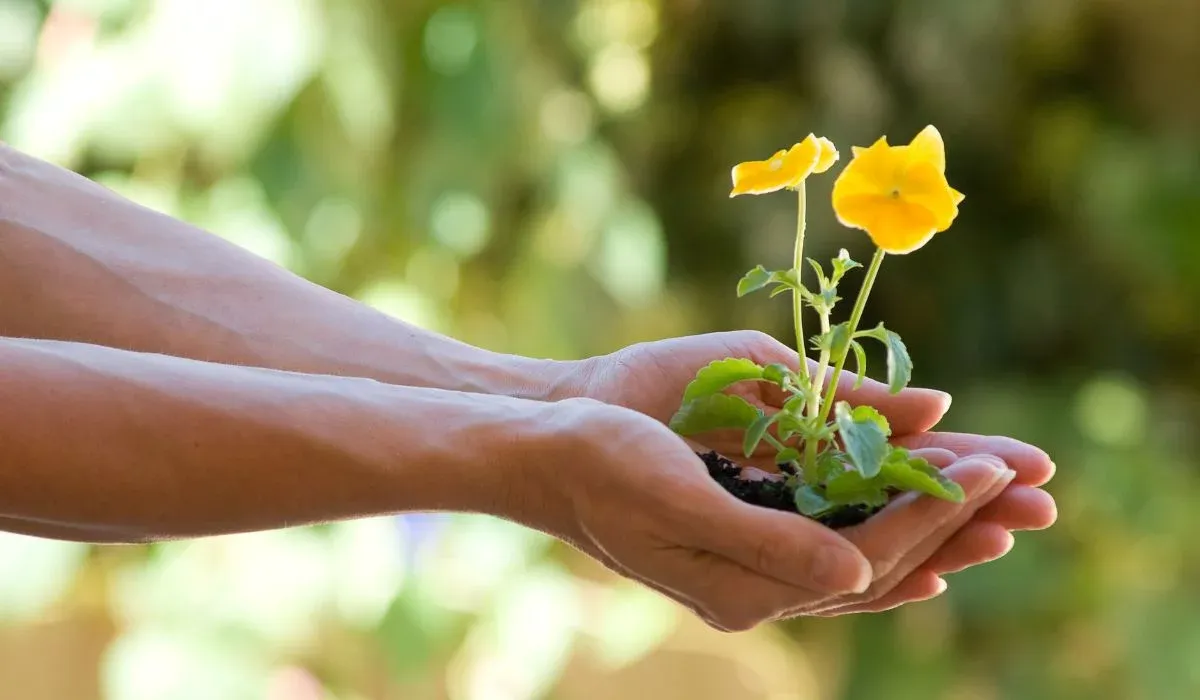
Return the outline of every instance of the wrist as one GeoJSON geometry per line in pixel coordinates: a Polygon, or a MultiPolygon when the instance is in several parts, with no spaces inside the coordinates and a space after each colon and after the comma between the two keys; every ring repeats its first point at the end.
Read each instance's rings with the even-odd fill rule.
{"type": "Polygon", "coordinates": [[[603,437],[612,432],[610,428],[621,422],[625,410],[585,398],[573,398],[555,402],[520,402],[532,409],[502,431],[508,436],[502,467],[497,468],[503,483],[493,487],[500,496],[489,514],[511,520],[556,536],[570,539],[579,535],[574,532],[576,490],[580,480],[571,475],[595,471],[597,463],[604,463],[608,441],[603,437]]]}
{"type": "Polygon", "coordinates": [[[561,360],[539,359],[496,353],[490,353],[479,362],[474,363],[473,371],[463,378],[467,386],[463,390],[542,402],[557,402],[584,396],[589,362],[585,360],[561,360]]]}

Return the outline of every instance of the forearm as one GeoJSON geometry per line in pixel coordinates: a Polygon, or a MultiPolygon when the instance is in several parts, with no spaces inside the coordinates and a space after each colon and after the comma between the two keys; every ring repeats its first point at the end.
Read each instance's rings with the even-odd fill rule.
{"type": "Polygon", "coordinates": [[[322,374],[367,377],[398,385],[432,387],[544,400],[573,396],[578,369],[575,363],[538,360],[488,352],[397,321],[353,300],[309,282],[214,235],[136,205],[79,176],[0,145],[0,335],[77,341],[218,362],[322,374]]]}
{"type": "Polygon", "coordinates": [[[447,510],[508,515],[517,510],[512,485],[571,437],[563,428],[563,405],[384,384],[371,380],[309,375],[221,365],[73,343],[0,339],[0,442],[5,448],[0,474],[0,528],[64,538],[103,541],[134,541],[255,530],[409,511],[447,510]]]}

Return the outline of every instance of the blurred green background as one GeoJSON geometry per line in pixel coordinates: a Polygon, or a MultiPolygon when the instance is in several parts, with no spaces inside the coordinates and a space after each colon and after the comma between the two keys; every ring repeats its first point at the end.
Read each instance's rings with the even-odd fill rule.
{"type": "MultiPolygon", "coordinates": [[[[910,343],[918,382],[955,392],[950,428],[1013,435],[1044,446],[1057,461],[1061,522],[1049,532],[1022,536],[1007,559],[951,578],[947,596],[880,616],[800,621],[732,637],[711,632],[671,605],[539,536],[485,519],[402,518],[145,547],[101,548],[0,536],[0,697],[24,700],[279,700],[431,698],[478,700],[632,698],[877,700],[1179,699],[1200,697],[1200,482],[1200,4],[1194,0],[289,0],[0,0],[0,139],[81,172],[146,205],[195,222],[317,281],[413,322],[497,350],[572,359],[663,336],[752,326],[789,338],[787,303],[733,298],[735,280],[753,264],[786,265],[793,235],[793,197],[727,198],[730,166],[781,149],[815,130],[847,150],[887,133],[896,144],[934,122],[947,139],[950,180],[968,196],[956,225],[917,254],[888,261],[865,321],[884,319],[910,343]]],[[[825,176],[810,183],[812,255],[869,254],[864,236],[834,225],[825,176]]]]}

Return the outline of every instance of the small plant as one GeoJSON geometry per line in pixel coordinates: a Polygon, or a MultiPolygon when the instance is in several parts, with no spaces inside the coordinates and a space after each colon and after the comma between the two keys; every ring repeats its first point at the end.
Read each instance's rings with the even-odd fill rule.
{"type": "Polygon", "coordinates": [[[841,224],[865,231],[877,247],[848,320],[834,324],[831,317],[840,300],[837,289],[848,273],[862,267],[843,249],[827,269],[813,259],[806,259],[817,280],[812,289],[803,282],[806,198],[805,181],[810,174],[826,172],[839,158],[831,141],[810,134],[804,141],[765,160],[739,164],[733,169],[731,197],[789,189],[797,192],[799,209],[793,266],[773,271],[758,265],[743,277],[737,287],[738,297],[768,288],[772,297],[791,292],[799,372],[780,364],[761,366],[744,358],[727,358],[702,368],[687,388],[670,426],[681,435],[694,435],[720,429],[744,429],[743,453],[748,459],[765,447],[774,450],[774,460],[786,477],[781,481],[761,481],[757,500],[747,482],[727,478],[741,471],[715,454],[705,455],[711,473],[738,497],[765,505],[785,507],[835,527],[860,522],[883,507],[897,492],[914,491],[953,501],[962,501],[963,490],[929,463],[889,444],[889,422],[874,408],[833,401],[840,375],[852,355],[860,385],[867,368],[863,340],[882,342],[887,354],[887,383],[894,394],[910,382],[913,363],[899,335],[881,325],[865,330],[858,329],[865,305],[886,254],[910,254],[952,224],[963,196],[947,183],[943,142],[938,131],[930,125],[905,146],[890,146],[884,137],[868,148],[854,147],[852,159],[835,180],[831,202],[841,224]],[[744,380],[776,384],[790,397],[778,412],[767,412],[724,390],[744,380]],[[816,358],[810,372],[803,326],[804,307],[816,312],[820,332],[807,339],[816,358]]]}

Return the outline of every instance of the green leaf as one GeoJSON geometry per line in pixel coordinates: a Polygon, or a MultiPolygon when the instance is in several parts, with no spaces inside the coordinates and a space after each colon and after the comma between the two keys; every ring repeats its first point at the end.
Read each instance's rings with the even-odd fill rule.
{"type": "MultiPolygon", "coordinates": [[[[773,298],[782,294],[794,291],[798,288],[787,284],[779,284],[769,293],[769,298],[773,298]]],[[[800,289],[802,297],[802,299],[806,299],[810,297],[810,293],[805,289],[800,289]]]]}
{"type": "Polygon", "coordinates": [[[798,512],[809,517],[818,517],[828,512],[837,505],[830,502],[811,486],[801,485],[794,491],[794,502],[798,512]]]}
{"type": "Polygon", "coordinates": [[[830,281],[827,277],[823,268],[818,261],[812,258],[807,258],[807,261],[815,271],[820,283],[820,289],[824,290],[830,287],[830,281]]]}
{"type": "Polygon", "coordinates": [[[782,450],[776,455],[775,462],[777,464],[784,464],[790,462],[798,462],[801,458],[801,454],[797,449],[788,447],[782,450]]]}
{"type": "Polygon", "coordinates": [[[855,372],[857,376],[853,388],[855,390],[859,389],[862,385],[866,377],[867,367],[867,360],[865,351],[862,345],[856,340],[850,340],[850,347],[853,351],[855,356],[855,372]]]}
{"type": "Polygon", "coordinates": [[[806,403],[806,398],[803,394],[798,394],[785,401],[782,408],[782,411],[797,418],[802,418],[806,403]]]}
{"type": "Polygon", "coordinates": [[[874,409],[868,406],[860,406],[852,410],[847,402],[836,403],[835,412],[835,420],[846,453],[852,465],[866,478],[874,477],[879,471],[890,450],[890,446],[887,440],[890,430],[885,419],[874,409]]]}
{"type": "Polygon", "coordinates": [[[878,425],[887,437],[891,435],[890,425],[886,418],[873,407],[868,405],[861,405],[853,408],[850,413],[851,417],[856,421],[871,421],[878,425]]]}
{"type": "Polygon", "coordinates": [[[693,435],[724,428],[749,428],[763,413],[740,397],[719,393],[700,397],[685,404],[671,419],[670,426],[674,431],[682,435],[693,435]]]}
{"type": "Polygon", "coordinates": [[[744,276],[739,282],[737,286],[737,295],[739,298],[758,290],[761,289],[772,282],[773,273],[765,269],[762,265],[758,265],[744,276]]]}
{"type": "Polygon", "coordinates": [[[887,329],[881,324],[875,328],[855,335],[873,338],[883,343],[887,350],[887,369],[889,389],[894,394],[899,392],[908,385],[911,380],[913,366],[911,358],[905,345],[899,335],[887,329]]]}
{"type": "Polygon", "coordinates": [[[754,453],[770,425],[776,421],[781,414],[777,413],[769,415],[764,413],[757,418],[749,427],[745,433],[743,445],[743,452],[746,457],[751,457],[754,453]]]}
{"type": "Polygon", "coordinates": [[[827,332],[813,337],[811,341],[815,349],[823,352],[828,351],[833,358],[839,358],[847,343],[851,341],[851,333],[847,323],[840,323],[830,328],[827,332]]]}
{"type": "Polygon", "coordinates": [[[953,502],[963,502],[965,495],[961,486],[947,477],[939,470],[924,459],[910,456],[907,450],[900,448],[895,448],[883,465],[879,477],[886,481],[888,485],[906,491],[915,491],[953,502]]]}
{"type": "Polygon", "coordinates": [[[763,378],[764,368],[750,360],[742,358],[727,358],[722,360],[715,361],[700,369],[685,390],[682,401],[684,405],[698,398],[718,393],[737,382],[763,378]]]}
{"type": "Polygon", "coordinates": [[[819,481],[823,483],[827,483],[838,476],[846,472],[847,456],[839,450],[835,449],[827,449],[818,455],[816,462],[816,474],[819,481]]]}
{"type": "Polygon", "coordinates": [[[862,265],[849,257],[849,253],[843,248],[837,257],[832,260],[832,282],[836,285],[849,270],[862,267],[862,265]]]}
{"type": "Polygon", "coordinates": [[[889,500],[886,481],[878,477],[868,478],[856,471],[848,470],[828,480],[825,490],[825,498],[835,505],[854,505],[877,506],[886,504],[889,500]]]}
{"type": "Polygon", "coordinates": [[[794,376],[790,369],[786,366],[780,363],[772,363],[762,369],[762,379],[782,387],[786,378],[794,376]]]}

